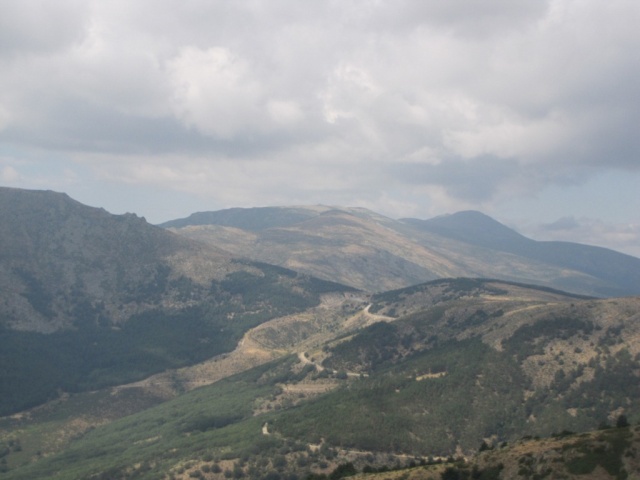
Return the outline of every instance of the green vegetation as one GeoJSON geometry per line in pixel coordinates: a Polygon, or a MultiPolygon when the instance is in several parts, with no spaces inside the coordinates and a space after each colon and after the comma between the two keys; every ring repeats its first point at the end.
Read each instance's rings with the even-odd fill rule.
{"type": "Polygon", "coordinates": [[[42,283],[42,282],[37,279],[36,276],[23,269],[17,269],[16,272],[25,284],[26,290],[23,295],[29,302],[35,310],[44,316],[49,317],[53,316],[53,312],[51,307],[53,299],[51,294],[47,292],[42,283]]]}
{"type": "Polygon", "coordinates": [[[532,355],[538,355],[543,353],[545,347],[551,339],[567,339],[575,335],[582,334],[589,334],[593,331],[594,327],[593,323],[577,318],[566,317],[564,318],[553,317],[543,319],[538,321],[532,325],[526,325],[520,328],[507,340],[503,342],[503,347],[511,353],[517,356],[520,361],[532,355]]]}
{"type": "MultiPolygon", "coordinates": [[[[413,452],[435,448],[436,452],[450,453],[458,442],[465,448],[480,444],[481,439],[494,435],[511,441],[524,434],[547,436],[560,430],[583,431],[596,428],[614,411],[622,408],[633,419],[640,418],[640,407],[632,400],[640,397],[640,384],[628,380],[636,377],[640,362],[640,354],[633,358],[625,348],[614,354],[603,353],[587,364],[573,362],[562,369],[561,356],[550,387],[536,387],[522,369],[523,362],[533,355],[542,355],[552,341],[582,341],[600,330],[592,320],[565,314],[542,317],[515,330],[502,344],[503,352],[496,352],[476,339],[462,342],[448,341],[466,330],[503,316],[504,310],[492,305],[479,308],[478,300],[472,298],[445,303],[404,317],[391,323],[376,323],[334,347],[322,364],[335,371],[368,373],[370,377],[352,385],[349,389],[300,408],[300,413],[292,413],[295,420],[283,422],[283,429],[298,438],[308,430],[348,447],[413,452]],[[458,430],[449,424],[454,418],[463,419],[465,427],[458,430]],[[495,392],[500,392],[502,411],[494,408],[495,392]],[[422,415],[411,416],[412,407],[423,405],[422,415]],[[403,402],[413,391],[420,391],[415,400],[403,402]],[[431,359],[427,366],[417,367],[420,359],[431,359]],[[432,414],[438,419],[438,424],[428,425],[432,414]],[[414,386],[410,379],[425,378],[414,386]],[[430,396],[430,389],[437,389],[439,395],[430,396]],[[592,373],[585,377],[585,368],[591,368],[592,373]],[[492,354],[477,355],[483,349],[492,354]],[[458,359],[452,365],[453,351],[458,359]],[[474,410],[479,403],[483,408],[474,410]],[[300,427],[293,426],[299,420],[300,427]]],[[[620,341],[621,330],[608,328],[604,337],[610,343],[620,341]]],[[[476,282],[461,282],[467,293],[476,282]]]]}
{"type": "Polygon", "coordinates": [[[347,341],[341,343],[334,347],[331,356],[325,361],[324,365],[335,370],[373,370],[390,361],[397,362],[413,352],[414,347],[421,349],[437,345],[439,339],[435,333],[435,326],[442,318],[445,312],[444,307],[435,307],[405,317],[398,321],[392,323],[378,322],[364,329],[347,341]]]}
{"type": "MultiPolygon", "coordinates": [[[[341,388],[310,401],[269,410],[263,405],[274,404],[283,391],[280,386],[319,376],[310,365],[302,366],[294,356],[265,365],[86,433],[71,441],[70,447],[59,454],[42,458],[27,466],[20,452],[10,452],[4,465],[8,479],[37,478],[157,478],[182,472],[194,478],[216,470],[231,478],[286,478],[294,473],[299,478],[333,478],[363,470],[364,464],[351,465],[335,457],[337,447],[378,454],[373,465],[393,465],[388,454],[410,454],[424,459],[427,455],[451,455],[459,445],[465,451],[473,450],[491,436],[499,444],[547,429],[583,429],[589,426],[585,415],[570,416],[561,402],[573,393],[559,376],[550,389],[540,389],[524,403],[522,392],[531,387],[513,352],[518,343],[510,344],[500,353],[475,338],[437,342],[421,352],[405,341],[407,329],[413,329],[413,340],[427,336],[428,328],[419,333],[420,317],[427,325],[442,314],[431,317],[420,314],[389,324],[375,324],[333,350],[334,361],[349,365],[352,350],[345,345],[356,347],[362,358],[375,358],[368,377],[344,377],[341,388]],[[383,347],[403,355],[375,356],[383,347]],[[533,424],[527,421],[532,414],[539,419],[533,424]],[[269,436],[262,433],[265,422],[269,427],[269,436]],[[309,444],[322,445],[318,450],[310,450],[309,444]],[[257,408],[266,413],[254,417],[257,408]]],[[[624,432],[629,428],[602,432],[601,446],[590,444],[563,459],[576,475],[599,466],[625,479],[618,453],[631,454],[624,432]]],[[[491,465],[451,464],[441,472],[449,478],[497,479],[503,469],[498,462],[491,465]]],[[[607,368],[627,376],[635,360],[623,350],[603,363],[602,370],[592,381],[607,377],[607,368]]],[[[36,436],[25,430],[20,439],[22,447],[35,459],[36,436]]],[[[525,478],[533,478],[543,470],[525,461],[519,466],[525,478]]],[[[584,326],[564,321],[565,327],[582,335],[584,326]]],[[[493,455],[504,449],[495,449],[484,443],[486,453],[493,455]]],[[[610,395],[621,395],[615,379],[610,395]]],[[[551,336],[550,326],[542,326],[539,331],[551,336]]],[[[568,433],[560,437],[572,442],[577,437],[568,433]]]]}
{"type": "MultiPolygon", "coordinates": [[[[255,274],[242,271],[233,273],[221,282],[213,282],[208,292],[200,292],[198,287],[185,279],[175,281],[184,289],[191,287],[194,295],[202,295],[202,300],[196,305],[178,310],[156,308],[133,316],[115,328],[101,316],[99,308],[79,302],[75,304],[78,317],[75,329],[46,334],[2,329],[0,335],[0,415],[4,415],[40,404],[58,396],[60,390],[67,392],[81,392],[134,381],[164,370],[192,364],[233,349],[245,331],[269,319],[303,310],[318,304],[320,293],[347,288],[333,283],[299,275],[286,269],[259,264],[251,264],[260,270],[255,274]]],[[[155,280],[142,290],[148,298],[173,285],[165,279],[166,271],[159,269],[155,280]]],[[[134,296],[142,295],[139,289],[134,296]]]]}
{"type": "MultiPolygon", "coordinates": [[[[486,298],[502,291],[479,280],[440,282],[425,309],[420,297],[398,297],[397,310],[414,312],[390,322],[379,322],[357,331],[340,330],[340,319],[348,315],[338,304],[328,316],[302,315],[298,323],[277,322],[284,342],[266,335],[252,338],[263,347],[279,349],[310,337],[297,329],[320,329],[315,322],[325,321],[328,344],[309,347],[304,362],[295,355],[254,369],[148,409],[94,429],[83,429],[70,435],[58,451],[44,442],[82,401],[103,405],[109,400],[108,392],[74,394],[44,421],[46,409],[35,410],[30,420],[2,419],[0,443],[0,468],[8,478],[170,478],[178,475],[201,478],[214,471],[227,478],[343,478],[356,472],[405,467],[430,456],[445,456],[482,449],[484,455],[496,455],[524,436],[547,436],[560,431],[554,441],[578,442],[571,431],[584,432],[616,417],[620,433],[640,419],[640,384],[628,380],[637,377],[640,359],[623,346],[624,323],[603,324],[598,318],[597,302],[570,303],[556,310],[536,300],[486,298]],[[540,366],[546,366],[544,382],[534,376],[540,366]],[[320,358],[325,371],[316,368],[320,358]],[[339,387],[321,395],[324,388],[339,387]]],[[[75,331],[40,337],[50,339],[78,336],[56,347],[73,355],[87,355],[86,370],[65,377],[65,390],[82,392],[94,385],[108,385],[127,375],[141,375],[143,370],[191,363],[233,345],[247,329],[273,317],[299,311],[318,303],[320,293],[340,288],[278,267],[253,264],[198,293],[204,300],[182,310],[138,314],[115,330],[101,323],[99,306],[77,304],[95,321],[79,324],[75,331]],[[72,342],[83,343],[84,351],[72,350],[72,342]],[[105,361],[98,369],[90,359],[105,361]]],[[[568,450],[562,460],[574,476],[602,468],[617,478],[625,478],[627,455],[634,455],[625,436],[602,431],[603,439],[568,450]]],[[[433,471],[442,478],[495,479],[509,471],[497,461],[491,464],[448,463],[433,471]]],[[[525,455],[516,469],[523,478],[542,478],[554,469],[525,455]]],[[[162,273],[153,283],[163,289],[162,273]]],[[[190,293],[187,281],[180,295],[190,293]]]]}
{"type": "Polygon", "coordinates": [[[567,462],[567,468],[570,474],[581,475],[592,473],[596,467],[600,466],[616,479],[623,480],[627,478],[627,473],[623,467],[623,455],[631,445],[630,439],[631,433],[628,428],[619,428],[605,431],[598,438],[597,442],[583,442],[579,441],[571,446],[579,452],[567,462]]]}
{"type": "Polygon", "coordinates": [[[502,284],[506,286],[514,286],[526,288],[530,290],[556,294],[577,299],[588,299],[593,297],[573,294],[547,287],[522,284],[522,283],[480,278],[446,278],[376,294],[372,298],[372,305],[370,311],[374,313],[379,311],[385,306],[401,302],[410,296],[428,291],[435,288],[441,290],[438,296],[437,302],[449,301],[463,297],[477,297],[481,295],[506,295],[509,291],[492,284],[502,284]]]}
{"type": "MultiPolygon", "coordinates": [[[[0,418],[0,477],[10,479],[206,478],[295,479],[339,479],[361,472],[379,472],[415,467],[434,478],[491,480],[514,475],[532,480],[604,473],[621,480],[638,472],[638,450],[640,411],[640,363],[635,326],[640,303],[632,298],[591,302],[547,288],[476,278],[444,279],[372,296],[368,311],[366,294],[358,293],[342,303],[333,295],[316,310],[323,293],[353,290],[263,263],[233,261],[204,246],[196,247],[131,215],[114,217],[49,193],[25,194],[3,191],[2,267],[6,286],[0,300],[0,416],[55,399],[38,409],[0,418]],[[120,388],[110,389],[163,370],[186,366],[232,350],[246,331],[276,317],[291,315],[255,332],[235,355],[219,360],[220,371],[210,376],[207,366],[120,388]],[[191,269],[196,261],[212,265],[216,272],[235,272],[205,285],[177,274],[191,269]],[[175,393],[288,351],[297,353],[174,398],[175,393]],[[480,445],[477,461],[426,459],[472,452],[480,445]],[[530,438],[555,433],[542,448],[530,438]],[[355,332],[356,324],[394,317],[355,332]]],[[[207,220],[254,230],[256,242],[239,241],[261,251],[256,258],[284,258],[324,275],[337,275],[376,291],[383,285],[398,285],[433,277],[426,265],[397,255],[396,235],[362,238],[357,230],[371,214],[313,210],[256,209],[239,214],[231,211],[207,220]],[[272,229],[315,217],[294,229],[272,229]],[[359,254],[349,247],[355,243],[365,246],[359,254]],[[302,258],[310,250],[314,260],[302,258]]],[[[531,250],[518,252],[518,275],[589,292],[631,291],[638,286],[638,269],[629,268],[631,258],[555,243],[544,247],[502,229],[497,236],[531,250]],[[524,258],[557,259],[543,266],[524,262],[524,258]]],[[[498,259],[488,251],[449,251],[444,243],[439,247],[458,263],[456,269],[489,274],[511,270],[513,257],[498,259]]],[[[483,239],[496,240],[483,220],[471,229],[483,239]]],[[[410,478],[415,472],[394,473],[395,478],[410,478]]]]}
{"type": "Polygon", "coordinates": [[[344,368],[354,369],[360,366],[367,370],[375,369],[381,364],[398,357],[399,332],[396,325],[384,322],[378,322],[367,328],[350,340],[339,344],[333,351],[333,355],[324,362],[324,366],[336,370],[344,368]]]}
{"type": "Polygon", "coordinates": [[[437,287],[442,287],[442,296],[441,300],[445,301],[464,296],[476,296],[481,293],[498,295],[507,293],[507,291],[488,285],[491,280],[471,278],[457,278],[453,279],[440,279],[412,286],[377,294],[372,297],[372,303],[371,312],[377,311],[381,308],[382,304],[390,304],[400,302],[407,297],[415,294],[424,292],[430,288],[437,287]]]}
{"type": "Polygon", "coordinates": [[[245,330],[260,322],[250,315],[229,324],[223,315],[210,314],[206,307],[195,307],[172,313],[157,311],[146,312],[134,317],[117,330],[106,327],[88,328],[45,335],[28,332],[4,331],[0,338],[0,383],[3,392],[7,392],[0,401],[2,415],[33,406],[55,397],[58,389],[69,392],[79,392],[134,381],[165,369],[187,365],[230,350],[245,330]]]}
{"type": "Polygon", "coordinates": [[[476,339],[462,342],[449,342],[427,351],[414,354],[395,366],[392,359],[381,362],[374,375],[350,383],[348,387],[302,405],[294,410],[281,414],[274,422],[274,430],[285,436],[311,442],[319,442],[322,437],[330,444],[348,448],[416,454],[451,454],[459,443],[465,449],[473,449],[487,436],[496,435],[500,438],[509,438],[521,432],[524,421],[521,392],[526,381],[511,358],[491,349],[476,339]],[[440,376],[418,380],[423,375],[440,371],[440,376]]]}
{"type": "Polygon", "coordinates": [[[288,371],[291,359],[274,364],[270,364],[220,382],[212,386],[187,393],[176,399],[94,430],[77,439],[62,454],[44,458],[32,465],[9,471],[6,478],[50,478],[71,479],[84,478],[101,473],[103,478],[117,478],[127,471],[127,478],[159,478],[159,472],[166,472],[180,459],[201,459],[205,457],[217,460],[255,454],[264,450],[273,452],[279,442],[261,434],[262,419],[252,416],[255,402],[258,398],[277,395],[276,381],[279,377],[272,373],[288,371]],[[132,465],[146,465],[144,469],[137,469],[132,465]]]}
{"type": "Polygon", "coordinates": [[[486,469],[480,469],[475,465],[472,467],[465,465],[452,465],[445,468],[441,475],[442,480],[500,480],[500,473],[504,467],[501,463],[497,465],[485,468],[486,469]]]}
{"type": "MultiPolygon", "coordinates": [[[[329,462],[335,461],[336,451],[327,445],[316,451],[311,451],[306,443],[274,434],[265,436],[262,429],[265,423],[271,424],[280,413],[274,412],[254,416],[255,408],[266,401],[273,401],[281,392],[280,382],[295,381],[298,377],[293,368],[297,361],[295,357],[288,357],[221,381],[211,386],[192,391],[170,401],[90,431],[72,440],[70,446],[57,455],[39,457],[32,463],[24,459],[6,471],[6,479],[30,479],[35,478],[76,479],[80,478],[103,479],[120,478],[155,479],[187,472],[192,478],[199,478],[204,473],[229,471],[229,478],[286,479],[296,475],[300,478],[306,478],[312,470],[331,470],[331,478],[342,478],[353,471],[353,465],[343,465],[329,469],[329,462]]],[[[25,449],[34,448],[29,443],[39,440],[23,429],[25,449]]]]}
{"type": "Polygon", "coordinates": [[[640,356],[633,357],[624,349],[613,355],[600,358],[593,361],[593,378],[575,384],[575,380],[583,374],[584,366],[579,366],[566,374],[558,372],[549,389],[540,389],[526,401],[526,409],[528,414],[535,416],[538,420],[533,427],[536,434],[547,435],[552,431],[564,430],[581,431],[597,428],[598,425],[606,424],[610,413],[623,408],[631,418],[640,418],[640,406],[632,400],[640,397],[640,383],[630,380],[636,378],[640,356]],[[567,413],[569,409],[575,409],[578,413],[574,416],[567,413]]]}

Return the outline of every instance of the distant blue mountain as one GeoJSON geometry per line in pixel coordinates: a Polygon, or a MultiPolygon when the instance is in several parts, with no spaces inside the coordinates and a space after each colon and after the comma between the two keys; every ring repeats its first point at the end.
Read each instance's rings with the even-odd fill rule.
{"type": "Polygon", "coordinates": [[[570,242],[550,241],[535,241],[522,235],[484,214],[477,211],[463,211],[454,214],[436,217],[428,220],[403,219],[402,222],[414,228],[473,245],[497,251],[509,253],[541,262],[582,272],[604,280],[614,285],[610,290],[599,292],[604,295],[618,295],[622,294],[637,295],[640,289],[640,259],[609,249],[570,242]]]}

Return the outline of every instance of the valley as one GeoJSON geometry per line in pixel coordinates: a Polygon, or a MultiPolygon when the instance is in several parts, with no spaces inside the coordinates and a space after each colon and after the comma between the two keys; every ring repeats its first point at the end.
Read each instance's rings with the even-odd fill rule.
{"type": "MultiPolygon", "coordinates": [[[[86,458],[86,472],[99,467],[86,448],[106,449],[110,464],[131,464],[124,452],[159,468],[167,464],[159,452],[191,439],[177,450],[191,460],[173,472],[174,478],[189,478],[188,474],[218,465],[222,472],[232,470],[250,444],[287,445],[281,467],[275,468],[272,446],[249,455],[243,470],[245,476],[267,456],[269,469],[299,470],[301,465],[326,474],[346,462],[359,466],[403,465],[456,455],[470,456],[480,443],[512,442],[526,435],[546,437],[561,430],[585,431],[615,420],[615,413],[624,412],[631,420],[640,417],[635,401],[637,387],[624,380],[625,375],[636,376],[640,341],[638,326],[639,299],[602,300],[579,298],[552,291],[499,281],[461,280],[436,282],[370,297],[350,294],[332,295],[311,311],[270,320],[246,332],[234,351],[196,365],[155,375],[141,382],[63,398],[11,422],[14,434],[19,434],[24,462],[39,441],[40,468],[51,468],[49,459],[86,458]],[[592,414],[604,405],[583,401],[591,383],[597,390],[605,374],[612,396],[599,416],[592,414]],[[557,331],[543,322],[550,315],[566,318],[557,331]],[[44,430],[58,442],[43,448],[44,430]],[[129,446],[118,455],[105,442],[129,446]],[[103,404],[102,414],[96,414],[96,405],[103,404]],[[591,329],[581,322],[597,322],[591,329]],[[157,449],[140,448],[156,443],[157,449]]],[[[25,465],[7,478],[22,478],[39,472],[25,465]]]]}
{"type": "Polygon", "coordinates": [[[640,296],[601,295],[607,289],[631,289],[636,259],[632,257],[619,281],[610,279],[616,262],[596,275],[592,266],[617,256],[609,251],[580,267],[569,253],[555,264],[546,249],[475,214],[418,225],[387,219],[364,210],[311,207],[237,210],[198,217],[201,225],[178,223],[163,230],[133,216],[117,217],[52,192],[3,191],[3,228],[0,239],[6,247],[0,262],[0,388],[0,477],[10,479],[185,479],[194,478],[305,479],[340,478],[358,473],[361,478],[523,478],[634,478],[638,471],[640,400],[640,296]],[[571,293],[557,289],[560,273],[577,288],[571,293]],[[12,214],[6,207],[11,201],[19,215],[12,214]]]}

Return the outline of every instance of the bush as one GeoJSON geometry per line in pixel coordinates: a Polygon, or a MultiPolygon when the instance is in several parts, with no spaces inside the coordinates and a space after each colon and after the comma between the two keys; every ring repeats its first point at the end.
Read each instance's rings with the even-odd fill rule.
{"type": "Polygon", "coordinates": [[[629,426],[630,425],[627,418],[624,414],[622,414],[618,416],[616,423],[616,427],[619,428],[624,428],[629,426]]]}
{"type": "Polygon", "coordinates": [[[330,474],[329,479],[332,480],[336,480],[347,477],[355,475],[357,472],[352,462],[341,464],[330,474]]]}
{"type": "Polygon", "coordinates": [[[460,480],[463,478],[461,472],[458,468],[452,467],[447,467],[443,473],[441,475],[441,479],[444,480],[460,480]]]}

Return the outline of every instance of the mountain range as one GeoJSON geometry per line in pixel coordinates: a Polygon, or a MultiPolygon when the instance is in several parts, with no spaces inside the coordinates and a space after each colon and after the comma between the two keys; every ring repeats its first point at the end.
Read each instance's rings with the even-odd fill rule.
{"type": "Polygon", "coordinates": [[[10,479],[208,478],[308,479],[337,478],[368,471],[372,478],[523,478],[633,478],[638,472],[640,404],[640,308],[638,259],[606,249],[562,242],[535,242],[478,212],[465,212],[427,220],[394,220],[363,209],[328,207],[274,207],[202,213],[156,227],[133,214],[117,215],[83,205],[61,193],[0,188],[0,416],[0,477],[10,479]]]}
{"type": "Polygon", "coordinates": [[[640,259],[607,249],[568,242],[547,242],[531,240],[477,211],[467,211],[426,220],[410,219],[394,220],[364,209],[315,206],[311,207],[270,207],[227,210],[197,213],[187,218],[171,221],[160,225],[183,236],[222,248],[234,255],[278,265],[371,292],[389,290],[439,278],[466,277],[494,278],[549,286],[573,292],[601,297],[640,294],[640,259]]]}

